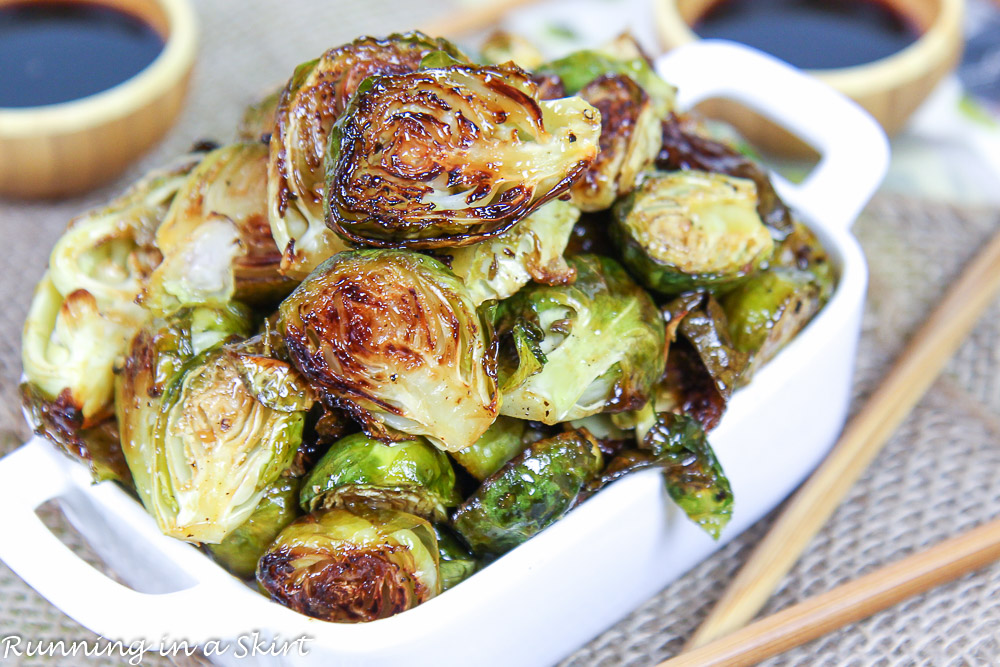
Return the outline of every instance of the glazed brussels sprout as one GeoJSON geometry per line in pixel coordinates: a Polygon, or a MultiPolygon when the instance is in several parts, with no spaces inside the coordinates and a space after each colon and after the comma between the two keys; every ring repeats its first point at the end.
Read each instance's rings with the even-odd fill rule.
{"type": "Polygon", "coordinates": [[[523,438],[527,423],[522,420],[500,416],[474,444],[467,448],[451,453],[453,458],[468,472],[480,482],[496,472],[508,461],[525,448],[523,438]]]}
{"type": "Polygon", "coordinates": [[[234,575],[246,579],[254,577],[258,561],[281,531],[299,516],[298,498],[301,479],[287,478],[282,477],[269,486],[258,504],[246,522],[227,535],[219,544],[208,545],[209,551],[214,559],[234,575]]]}
{"type": "Polygon", "coordinates": [[[268,198],[273,236],[283,254],[282,270],[286,275],[301,280],[322,261],[348,246],[324,224],[324,167],[331,129],[359,85],[368,77],[406,73],[418,69],[426,56],[440,50],[459,60],[468,60],[447,40],[431,38],[416,32],[392,35],[385,39],[365,37],[326,52],[322,57],[298,66],[282,94],[276,113],[276,121],[271,138],[268,177],[268,198]]]}
{"type": "Polygon", "coordinates": [[[733,147],[705,135],[690,117],[682,117],[672,114],[662,122],[661,148],[657,158],[657,167],[666,170],[697,170],[728,175],[753,181],[756,187],[758,213],[776,240],[782,240],[790,233],[793,227],[791,212],[777,194],[766,171],[754,160],[733,147]]]}
{"type": "Polygon", "coordinates": [[[653,163],[661,144],[660,122],[648,95],[628,76],[613,73],[600,76],[583,87],[577,94],[600,111],[601,119],[600,151],[592,164],[571,189],[573,203],[585,211],[596,211],[609,208],[619,196],[632,191],[639,174],[653,163]]]}
{"type": "Polygon", "coordinates": [[[499,404],[489,333],[483,326],[463,283],[440,262],[430,257],[406,251],[370,250],[341,253],[326,261],[281,304],[279,328],[294,364],[331,401],[350,411],[372,438],[400,439],[399,433],[427,437],[434,445],[452,452],[473,444],[496,418],[499,404]]]}
{"type": "Polygon", "coordinates": [[[564,284],[572,281],[575,274],[562,257],[574,225],[580,214],[579,209],[566,202],[555,200],[542,206],[509,230],[499,236],[471,246],[451,249],[442,255],[443,260],[450,260],[450,267],[465,283],[475,306],[489,299],[501,300],[511,296],[531,280],[544,284],[564,284]]]}
{"type": "Polygon", "coordinates": [[[385,444],[358,433],[346,437],[334,444],[305,479],[300,498],[302,509],[310,511],[361,503],[374,507],[397,509],[435,521],[444,521],[447,517],[447,508],[457,506],[461,499],[457,491],[454,471],[446,454],[422,439],[385,444]]]}
{"type": "Polygon", "coordinates": [[[532,43],[520,36],[503,30],[497,30],[492,33],[481,46],[480,51],[483,61],[487,63],[498,64],[512,62],[522,69],[529,71],[534,70],[543,63],[544,57],[540,50],[532,43]]]}
{"type": "Polygon", "coordinates": [[[453,526],[478,556],[499,556],[520,544],[556,521],[572,506],[577,496],[589,480],[599,474],[603,466],[603,457],[596,440],[584,429],[566,432],[531,444],[496,473],[484,481],[482,485],[454,514],[453,526]]]}
{"type": "Polygon", "coordinates": [[[350,509],[331,509],[302,517],[284,529],[260,560],[257,569],[257,581],[272,599],[300,613],[326,621],[345,622],[364,622],[388,617],[411,608],[439,594],[441,590],[438,568],[439,557],[437,541],[432,526],[424,519],[397,510],[375,509],[360,506],[350,509]]]}
{"type": "Polygon", "coordinates": [[[430,248],[469,245],[500,234],[547,201],[564,193],[597,155],[600,126],[599,113],[579,97],[537,102],[537,86],[524,71],[511,64],[481,67],[461,65],[373,79],[362,84],[332,132],[327,163],[326,194],[329,226],[349,242],[382,247],[430,248]]]}
{"type": "Polygon", "coordinates": [[[637,285],[613,259],[591,255],[579,255],[568,260],[577,273],[576,283],[566,286],[529,285],[497,307],[496,326],[501,343],[499,372],[503,397],[501,414],[551,424],[580,418],[599,412],[635,409],[645,403],[664,366],[665,342],[664,324],[650,296],[637,285]]]}
{"type": "Polygon", "coordinates": [[[676,90],[657,75],[646,58],[618,52],[595,50],[582,50],[570,54],[560,59],[543,64],[536,70],[542,74],[554,74],[560,78],[564,86],[566,94],[575,95],[591,82],[607,74],[616,74],[628,76],[644,90],[651,100],[656,118],[661,119],[666,117],[674,107],[676,90]]]}
{"type": "Polygon", "coordinates": [[[649,173],[636,190],[615,205],[612,235],[621,252],[624,263],[647,287],[665,294],[674,294],[701,287],[715,287],[736,282],[755,272],[771,259],[774,249],[772,237],[756,211],[757,201],[753,182],[728,176],[697,171],[649,173]]]}
{"type": "Polygon", "coordinates": [[[782,242],[776,252],[772,266],[792,268],[808,272],[819,289],[819,298],[825,303],[833,293],[836,282],[836,272],[825,249],[814,233],[800,222],[794,221],[791,233],[782,242]]]}
{"type": "Polygon", "coordinates": [[[440,524],[433,524],[437,540],[440,560],[439,569],[442,591],[448,590],[475,573],[479,566],[479,562],[459,540],[447,526],[440,524]]]}
{"type": "Polygon", "coordinates": [[[143,299],[144,306],[161,316],[181,307],[198,304],[222,305],[234,297],[249,303],[264,304],[277,302],[294,288],[295,283],[278,273],[281,256],[271,235],[267,217],[267,147],[259,143],[235,144],[214,150],[206,156],[180,189],[156,234],[156,244],[164,256],[163,263],[154,271],[143,299]]]}

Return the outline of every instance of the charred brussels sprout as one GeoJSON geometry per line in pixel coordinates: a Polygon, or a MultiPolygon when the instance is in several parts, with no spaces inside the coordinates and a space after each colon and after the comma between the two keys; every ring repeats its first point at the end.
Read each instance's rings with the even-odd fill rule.
{"type": "Polygon", "coordinates": [[[301,505],[306,511],[346,506],[360,502],[375,507],[399,509],[437,522],[447,518],[447,508],[458,505],[460,498],[455,487],[455,475],[447,455],[422,439],[385,444],[359,433],[347,437],[334,444],[305,479],[300,497],[301,505]]]}
{"type": "Polygon", "coordinates": [[[343,622],[366,622],[388,617],[411,608],[439,594],[441,587],[438,570],[439,554],[433,526],[419,517],[395,510],[356,507],[351,510],[333,509],[303,517],[286,527],[259,561],[256,579],[272,599],[300,613],[326,621],[343,622]]]}
{"type": "Polygon", "coordinates": [[[438,260],[407,251],[369,250],[341,253],[326,261],[281,304],[279,328],[295,365],[331,401],[350,411],[372,438],[399,439],[398,433],[427,437],[434,445],[452,452],[472,445],[496,418],[499,404],[489,332],[484,328],[463,283],[438,260]]]}
{"type": "Polygon", "coordinates": [[[575,222],[580,216],[579,208],[557,199],[542,206],[509,230],[497,237],[474,245],[450,250],[442,259],[450,258],[450,268],[465,282],[475,305],[490,299],[502,300],[511,296],[530,281],[546,284],[562,284],[571,282],[575,274],[562,257],[575,222]]]}
{"type": "Polygon", "coordinates": [[[323,260],[346,248],[344,242],[325,226],[324,219],[324,164],[331,129],[359,85],[368,77],[401,74],[418,69],[426,56],[437,51],[442,51],[459,60],[467,60],[453,45],[443,39],[432,39],[419,33],[394,34],[385,39],[365,37],[326,52],[322,57],[298,66],[282,94],[276,113],[276,121],[270,143],[268,194],[272,232],[279,248],[283,252],[282,271],[291,277],[302,279],[323,260]]]}
{"type": "Polygon", "coordinates": [[[233,298],[260,304],[276,302],[291,291],[295,284],[278,272],[281,257],[272,237],[267,218],[267,147],[259,143],[244,143],[223,147],[208,154],[179,190],[168,213],[156,233],[156,244],[164,256],[163,262],[153,273],[142,301],[155,314],[164,315],[186,305],[207,304],[223,305],[233,298]]]}
{"type": "Polygon", "coordinates": [[[526,421],[500,416],[474,444],[467,448],[452,453],[452,457],[477,480],[482,481],[497,471],[508,461],[525,448],[524,437],[526,421]]]}
{"type": "Polygon", "coordinates": [[[539,73],[556,75],[562,80],[566,94],[575,95],[596,79],[609,74],[617,74],[627,76],[640,86],[650,98],[657,119],[664,118],[673,108],[676,95],[676,90],[657,75],[645,58],[629,54],[606,52],[598,50],[582,50],[570,54],[560,59],[541,65],[538,69],[539,73]]]}
{"type": "Polygon", "coordinates": [[[499,556],[522,543],[563,516],[587,482],[598,474],[603,466],[603,456],[596,441],[585,429],[567,432],[533,443],[496,473],[484,481],[482,485],[456,512],[452,524],[478,556],[499,556]]]}
{"type": "Polygon", "coordinates": [[[232,532],[220,544],[207,546],[214,559],[234,575],[246,579],[254,577],[258,561],[281,531],[299,516],[298,498],[301,479],[278,478],[265,492],[262,498],[247,521],[232,532]]]}
{"type": "Polygon", "coordinates": [[[326,194],[329,226],[348,241],[372,246],[426,248],[469,245],[502,233],[544,203],[564,193],[597,155],[600,115],[580,97],[538,102],[537,86],[522,69],[509,65],[479,67],[464,65],[377,78],[363,83],[331,134],[327,166],[326,194]]]}
{"type": "Polygon", "coordinates": [[[665,348],[664,324],[650,296],[638,286],[613,259],[591,255],[579,255],[568,260],[577,273],[576,282],[567,286],[529,285],[498,306],[496,316],[496,328],[501,341],[500,374],[503,397],[502,414],[552,424],[584,417],[602,411],[619,411],[637,408],[647,401],[651,388],[663,371],[665,348]]]}
{"type": "Polygon", "coordinates": [[[440,560],[439,575],[441,581],[442,591],[450,589],[476,572],[479,566],[479,562],[459,540],[448,527],[440,524],[434,524],[433,526],[437,539],[440,560]]]}
{"type": "Polygon", "coordinates": [[[606,74],[583,86],[578,95],[599,110],[601,115],[600,150],[595,160],[571,190],[573,202],[585,211],[595,211],[609,208],[618,196],[630,192],[635,185],[638,174],[651,165],[658,152],[661,141],[660,122],[647,94],[630,77],[620,74],[606,74]]]}
{"type": "Polygon", "coordinates": [[[697,171],[649,173],[635,191],[615,205],[612,235],[620,250],[625,264],[647,287],[666,294],[674,294],[696,288],[730,284],[754,273],[771,258],[774,248],[772,237],[756,211],[757,201],[753,181],[697,171]]]}

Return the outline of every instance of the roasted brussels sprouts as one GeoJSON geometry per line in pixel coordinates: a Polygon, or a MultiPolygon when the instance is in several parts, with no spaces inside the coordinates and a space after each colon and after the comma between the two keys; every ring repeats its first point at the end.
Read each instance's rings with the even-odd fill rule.
{"type": "Polygon", "coordinates": [[[164,256],[163,263],[154,271],[143,299],[144,305],[161,317],[180,307],[199,304],[221,305],[234,298],[251,303],[264,304],[277,302],[294,288],[296,283],[278,273],[281,256],[271,235],[267,214],[267,147],[258,142],[235,144],[214,150],[206,156],[180,189],[156,234],[156,244],[164,256]]]}
{"type": "Polygon", "coordinates": [[[661,142],[660,122],[647,93],[628,76],[613,73],[600,76],[583,87],[577,94],[600,111],[601,120],[600,150],[592,165],[571,188],[572,202],[585,211],[595,211],[609,208],[617,197],[632,191],[640,172],[651,166],[659,150],[661,142]]]}
{"type": "Polygon", "coordinates": [[[667,170],[697,170],[728,175],[753,181],[756,187],[758,213],[776,240],[782,240],[793,230],[792,214],[777,194],[766,171],[755,161],[735,148],[707,136],[696,127],[690,117],[680,117],[672,114],[662,122],[661,147],[657,159],[657,167],[667,170]]]}
{"type": "Polygon", "coordinates": [[[500,416],[474,444],[467,448],[451,453],[453,458],[468,472],[478,480],[482,481],[497,471],[508,461],[525,448],[523,438],[527,422],[517,419],[500,416]]]}
{"type": "Polygon", "coordinates": [[[471,246],[451,249],[440,254],[443,260],[450,260],[450,269],[465,282],[475,306],[489,299],[501,300],[511,296],[530,281],[551,285],[571,282],[575,274],[562,257],[574,225],[580,214],[579,209],[566,202],[555,200],[542,206],[509,230],[494,238],[471,246]]]}
{"type": "Polygon", "coordinates": [[[427,437],[434,445],[452,452],[472,445],[496,418],[500,400],[494,376],[492,343],[461,280],[434,258],[406,251],[370,250],[341,253],[326,261],[281,304],[279,328],[294,364],[331,401],[350,411],[372,438],[400,440],[399,433],[427,437]]]}
{"type": "Polygon", "coordinates": [[[259,142],[268,144],[275,127],[277,110],[285,86],[281,86],[246,108],[241,119],[237,129],[237,139],[244,142],[259,142]]]}
{"type": "Polygon", "coordinates": [[[776,251],[772,266],[793,268],[810,273],[819,289],[819,298],[825,303],[833,293],[836,282],[836,272],[826,251],[817,237],[811,230],[800,222],[794,221],[791,233],[781,243],[776,251]]]}
{"type": "Polygon", "coordinates": [[[298,66],[282,95],[276,113],[276,122],[271,139],[268,178],[268,196],[273,236],[283,254],[282,272],[291,277],[301,280],[322,261],[348,246],[324,224],[324,167],[331,129],[357,88],[367,77],[407,73],[418,69],[426,56],[436,51],[442,51],[459,60],[468,60],[452,45],[444,39],[432,39],[420,33],[394,34],[385,39],[365,37],[326,52],[322,57],[298,66]]]}
{"type": "Polygon", "coordinates": [[[520,544],[556,521],[570,508],[586,483],[598,474],[603,466],[603,457],[597,442],[585,429],[566,432],[532,444],[493,475],[485,480],[482,485],[454,514],[453,525],[478,556],[499,556],[520,544]]]}
{"type": "Polygon", "coordinates": [[[568,95],[575,95],[591,82],[607,74],[618,74],[627,76],[640,86],[650,98],[657,119],[663,119],[673,109],[677,90],[657,76],[646,58],[597,50],[582,50],[570,54],[560,59],[543,64],[536,71],[541,74],[554,74],[560,78],[568,95]]]}
{"type": "Polygon", "coordinates": [[[647,173],[638,189],[615,205],[612,235],[621,252],[624,263],[647,287],[665,294],[674,294],[700,287],[713,287],[730,284],[751,275],[771,259],[774,249],[772,238],[756,211],[757,203],[753,181],[697,171],[647,173]]]}
{"type": "Polygon", "coordinates": [[[214,559],[234,575],[246,579],[254,577],[258,561],[281,531],[299,516],[298,499],[301,480],[281,477],[267,488],[262,498],[246,522],[227,535],[219,544],[208,545],[209,551],[214,559]]]}
{"type": "Polygon", "coordinates": [[[388,617],[411,608],[439,594],[441,590],[438,568],[439,558],[437,541],[432,526],[424,519],[396,510],[378,510],[359,506],[351,509],[331,509],[302,517],[285,528],[260,560],[257,569],[257,580],[272,599],[303,614],[326,621],[345,622],[363,622],[388,617]]]}
{"type": "Polygon", "coordinates": [[[650,296],[637,285],[613,259],[591,255],[579,255],[568,260],[577,273],[576,283],[566,286],[529,285],[497,307],[496,327],[501,343],[499,372],[503,397],[501,414],[553,424],[601,412],[634,409],[646,403],[650,390],[663,371],[665,350],[664,324],[650,296]]]}
{"type": "Polygon", "coordinates": [[[439,569],[442,591],[448,590],[475,573],[479,566],[479,562],[459,540],[447,526],[440,524],[433,525],[437,540],[440,560],[439,569]]]}
{"type": "Polygon", "coordinates": [[[481,46],[480,53],[485,63],[499,64],[512,62],[521,68],[530,71],[535,69],[544,62],[544,57],[540,50],[532,43],[520,36],[503,30],[497,30],[492,33],[481,46]]]}
{"type": "Polygon", "coordinates": [[[304,480],[299,502],[304,510],[312,511],[361,503],[376,507],[398,509],[435,521],[444,521],[447,517],[447,508],[457,506],[461,500],[456,489],[455,475],[447,455],[422,439],[385,444],[359,433],[346,437],[334,444],[304,480]]]}
{"type": "Polygon", "coordinates": [[[345,239],[356,243],[384,247],[428,248],[469,245],[500,234],[547,201],[563,194],[596,157],[600,127],[599,113],[579,97],[537,102],[537,86],[522,69],[510,64],[480,67],[464,65],[377,78],[363,83],[331,133],[326,186],[329,226],[345,239]]]}

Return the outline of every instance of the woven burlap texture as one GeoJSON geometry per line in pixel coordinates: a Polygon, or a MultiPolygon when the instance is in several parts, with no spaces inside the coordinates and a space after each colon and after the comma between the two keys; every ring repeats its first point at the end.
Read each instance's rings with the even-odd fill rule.
{"type": "MultiPolygon", "coordinates": [[[[1000,311],[995,305],[912,416],[908,419],[782,585],[766,611],[774,611],[850,579],[995,516],[1000,492],[1000,311]]],[[[294,65],[359,34],[405,29],[450,6],[446,0],[416,3],[385,0],[346,2],[200,0],[201,50],[188,107],[162,145],[115,184],[75,200],[40,203],[0,201],[0,225],[7,251],[0,292],[5,304],[0,319],[0,454],[12,450],[28,435],[18,408],[16,386],[20,371],[19,335],[33,286],[44,269],[49,250],[71,216],[110,197],[141,172],[184,150],[195,138],[228,138],[243,106],[287,76],[294,65]]],[[[859,357],[856,404],[861,401],[964,263],[998,226],[997,214],[892,198],[879,198],[855,227],[871,263],[871,286],[859,357]]],[[[771,661],[767,665],[1000,665],[1000,566],[967,577],[771,661]]],[[[567,659],[566,665],[645,665],[673,655],[706,612],[767,525],[766,519],[567,659]]],[[[94,639],[92,635],[56,610],[0,564],[0,637],[13,634],[32,639],[94,639]]],[[[56,511],[44,515],[82,555],[89,551],[62,523],[56,511]]],[[[12,664],[80,665],[81,659],[16,659],[12,664]]],[[[85,664],[111,665],[121,661],[94,658],[85,664]]],[[[167,664],[164,658],[149,657],[143,664],[167,664]]]]}

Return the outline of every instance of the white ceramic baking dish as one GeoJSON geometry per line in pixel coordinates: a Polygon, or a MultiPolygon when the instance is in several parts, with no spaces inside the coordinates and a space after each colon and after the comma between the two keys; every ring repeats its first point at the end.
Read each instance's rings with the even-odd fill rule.
{"type": "Polygon", "coordinates": [[[657,61],[661,74],[679,87],[682,109],[709,97],[735,98],[777,120],[813,144],[824,156],[808,180],[797,186],[776,177],[779,193],[814,227],[841,271],[836,294],[818,317],[732,400],[729,411],[710,439],[732,482],[736,500],[734,516],[721,542],[714,542],[678,512],[666,496],[657,472],[646,472],[613,484],[553,526],[457,587],[415,609],[388,619],[361,625],[332,624],[309,619],[272,602],[229,575],[194,548],[161,535],[138,503],[113,484],[91,485],[86,471],[37,437],[0,461],[0,558],[37,591],[78,622],[107,638],[147,642],[147,648],[180,639],[203,645],[213,640],[229,641],[227,653],[211,658],[219,663],[328,665],[473,664],[478,666],[549,665],[599,633],[774,508],[813,469],[836,438],[845,419],[867,278],[864,256],[848,228],[884,176],[888,160],[887,142],[879,127],[861,109],[823,85],[766,56],[732,44],[703,42],[675,51],[657,61]],[[129,589],[100,574],[68,549],[37,519],[36,506],[57,498],[67,516],[129,589]],[[309,636],[308,655],[235,660],[248,646],[254,630],[263,638],[309,636]]]}

